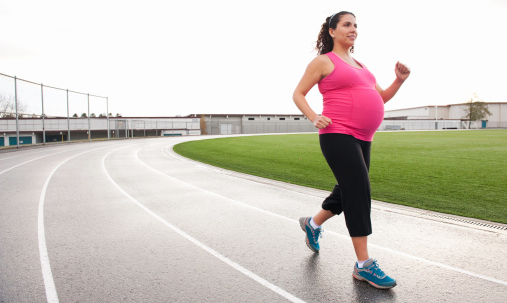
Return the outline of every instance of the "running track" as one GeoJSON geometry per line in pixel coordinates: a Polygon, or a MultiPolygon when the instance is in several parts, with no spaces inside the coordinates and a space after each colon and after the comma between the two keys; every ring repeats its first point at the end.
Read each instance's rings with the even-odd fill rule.
{"type": "Polygon", "coordinates": [[[304,244],[304,235],[297,222],[299,217],[312,215],[318,208],[326,192],[296,186],[221,170],[180,157],[172,152],[172,146],[183,141],[205,139],[213,137],[179,137],[73,144],[24,149],[0,153],[0,302],[313,302],[507,302],[507,231],[501,228],[477,225],[430,215],[411,209],[374,201],[372,212],[374,232],[370,239],[370,254],[379,260],[381,267],[398,281],[398,286],[388,291],[377,290],[351,277],[354,255],[342,216],[326,223],[320,254],[313,254],[304,244]]]}

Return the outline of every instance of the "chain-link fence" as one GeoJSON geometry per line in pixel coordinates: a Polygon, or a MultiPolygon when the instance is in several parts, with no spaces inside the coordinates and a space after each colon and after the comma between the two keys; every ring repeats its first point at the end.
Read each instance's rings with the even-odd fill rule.
{"type": "Polygon", "coordinates": [[[108,97],[75,91],[42,84],[0,73],[0,127],[4,140],[3,145],[13,145],[43,143],[55,141],[68,141],[77,139],[81,140],[85,139],[92,141],[91,118],[103,117],[107,128],[106,138],[109,138],[109,130],[108,97]],[[11,134],[15,130],[15,139],[11,134]],[[81,134],[86,131],[85,138],[81,134]],[[34,133],[43,132],[38,136],[34,133]],[[14,122],[16,130],[12,128],[14,122]],[[5,143],[7,137],[9,144],[5,143]],[[39,136],[41,142],[37,142],[39,136]]]}
{"type": "Polygon", "coordinates": [[[115,116],[109,111],[109,101],[108,97],[64,89],[18,78],[0,73],[0,148],[7,146],[17,146],[31,144],[40,144],[75,141],[85,141],[160,136],[200,135],[200,119],[185,117],[161,118],[134,118],[115,116]]]}

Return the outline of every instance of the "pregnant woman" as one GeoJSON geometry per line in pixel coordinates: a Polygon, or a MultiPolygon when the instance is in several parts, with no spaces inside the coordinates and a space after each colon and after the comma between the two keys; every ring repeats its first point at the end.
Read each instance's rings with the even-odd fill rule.
{"type": "Polygon", "coordinates": [[[376,83],[376,79],[363,64],[353,58],[354,44],[357,37],[357,25],[355,15],[349,12],[342,11],[327,18],[321,28],[317,42],[318,56],[310,62],[293,95],[293,100],[302,113],[319,129],[319,139],[322,152],[336,179],[337,183],[332,192],[324,201],[320,210],[312,217],[300,218],[300,226],[306,234],[306,243],[313,252],[319,252],[319,237],[322,231],[321,225],[333,216],[343,213],[357,258],[353,271],[353,278],[367,282],[376,288],[385,289],[394,287],[397,282],[381,270],[376,260],[370,258],[368,251],[367,238],[372,232],[370,213],[371,203],[369,174],[371,142],[384,117],[384,103],[392,98],[410,74],[410,70],[404,65],[398,62],[395,66],[396,79],[385,91],[376,83]],[[309,105],[306,99],[307,92],[317,84],[323,98],[323,111],[321,115],[316,114],[309,105]]]}

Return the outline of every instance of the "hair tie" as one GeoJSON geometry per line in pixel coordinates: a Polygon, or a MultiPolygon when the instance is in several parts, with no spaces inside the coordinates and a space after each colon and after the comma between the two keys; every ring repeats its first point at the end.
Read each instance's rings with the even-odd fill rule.
{"type": "Polygon", "coordinates": [[[333,14],[330,18],[328,27],[331,28],[331,22],[333,18],[337,13],[333,14]]]}

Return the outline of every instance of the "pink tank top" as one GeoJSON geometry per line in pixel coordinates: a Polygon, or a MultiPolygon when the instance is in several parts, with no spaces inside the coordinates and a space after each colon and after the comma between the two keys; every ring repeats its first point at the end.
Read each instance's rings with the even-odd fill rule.
{"type": "Polygon", "coordinates": [[[372,73],[368,71],[364,65],[359,63],[363,69],[354,67],[343,61],[339,56],[332,52],[325,54],[331,59],[334,64],[334,70],[327,76],[318,82],[318,86],[319,90],[323,96],[323,110],[322,115],[331,119],[332,123],[325,128],[319,130],[319,134],[336,133],[347,134],[364,141],[372,141],[374,134],[382,122],[384,115],[384,103],[380,95],[375,88],[376,84],[376,80],[372,73]]]}

